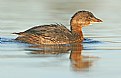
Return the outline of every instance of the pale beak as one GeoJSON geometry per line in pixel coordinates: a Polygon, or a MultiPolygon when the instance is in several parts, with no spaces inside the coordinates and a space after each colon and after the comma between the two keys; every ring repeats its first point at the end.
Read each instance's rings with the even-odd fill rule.
{"type": "Polygon", "coordinates": [[[104,22],[102,20],[95,17],[91,19],[91,22],[95,23],[104,22]]]}

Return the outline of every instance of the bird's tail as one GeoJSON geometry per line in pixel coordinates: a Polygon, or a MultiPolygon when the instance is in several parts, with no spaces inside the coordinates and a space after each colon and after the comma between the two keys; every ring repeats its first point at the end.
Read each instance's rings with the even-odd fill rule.
{"type": "Polygon", "coordinates": [[[11,34],[13,34],[22,35],[23,33],[24,32],[20,32],[18,33],[15,32],[11,34]]]}

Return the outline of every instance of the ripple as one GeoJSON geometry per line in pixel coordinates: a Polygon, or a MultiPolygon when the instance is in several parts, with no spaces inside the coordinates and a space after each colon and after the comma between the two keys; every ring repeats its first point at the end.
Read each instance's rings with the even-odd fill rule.
{"type": "MultiPolygon", "coordinates": [[[[16,44],[21,43],[22,43],[24,42],[17,41],[11,38],[0,37],[0,43],[3,44],[11,44],[15,43],[13,44],[18,43],[16,44]]],[[[102,43],[103,42],[99,41],[87,38],[84,38],[84,39],[83,43],[94,44],[98,43],[102,43]]],[[[28,43],[23,43],[26,44],[28,43]]]]}
{"type": "Polygon", "coordinates": [[[0,38],[0,43],[3,44],[16,43],[18,41],[13,40],[15,39],[7,38],[0,38]]]}
{"type": "Polygon", "coordinates": [[[21,46],[19,45],[24,46],[28,46],[32,44],[30,44],[19,41],[17,41],[13,38],[10,38],[0,37],[0,44],[15,45],[17,45],[21,46]]]}
{"type": "Polygon", "coordinates": [[[84,39],[83,43],[94,44],[101,43],[103,42],[99,41],[87,38],[84,38],[84,39]]]}

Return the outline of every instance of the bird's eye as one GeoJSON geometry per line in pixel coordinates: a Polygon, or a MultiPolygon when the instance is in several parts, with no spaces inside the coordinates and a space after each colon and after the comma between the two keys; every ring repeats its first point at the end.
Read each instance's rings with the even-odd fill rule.
{"type": "Polygon", "coordinates": [[[91,17],[88,18],[91,19],[91,17]]]}

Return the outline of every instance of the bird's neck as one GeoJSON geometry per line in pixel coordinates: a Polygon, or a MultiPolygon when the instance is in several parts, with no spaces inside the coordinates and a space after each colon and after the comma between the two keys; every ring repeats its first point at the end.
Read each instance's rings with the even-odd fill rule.
{"type": "Polygon", "coordinates": [[[77,21],[77,20],[72,18],[70,23],[71,27],[71,31],[74,36],[78,39],[84,40],[82,39],[84,38],[83,35],[81,23],[80,25],[77,21]]]}

